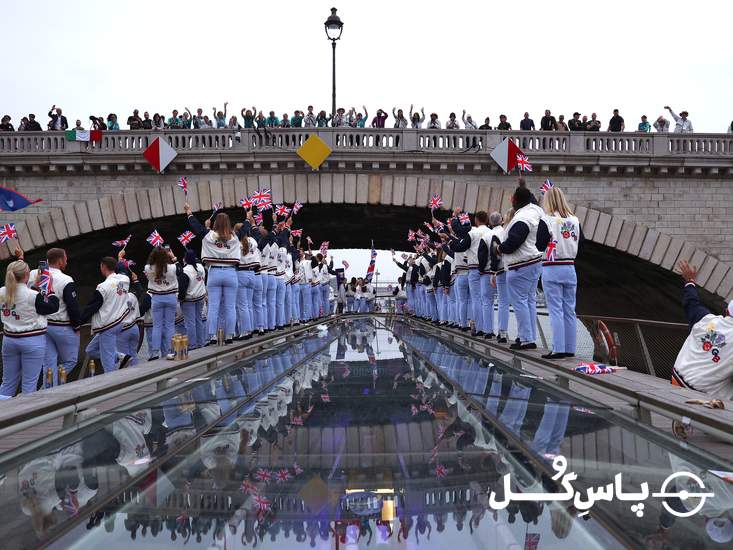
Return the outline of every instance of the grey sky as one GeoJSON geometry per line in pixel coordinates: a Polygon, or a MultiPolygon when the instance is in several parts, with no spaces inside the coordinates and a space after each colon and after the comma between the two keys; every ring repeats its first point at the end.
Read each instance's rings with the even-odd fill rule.
{"type": "Polygon", "coordinates": [[[630,129],[644,113],[653,121],[668,103],[676,110],[688,109],[696,131],[723,132],[733,119],[730,95],[733,88],[733,52],[730,29],[733,1],[718,0],[698,2],[658,1],[463,2],[423,1],[273,1],[264,2],[168,0],[111,2],[79,0],[3,0],[3,84],[0,88],[0,112],[10,114],[16,127],[21,115],[34,111],[44,126],[51,104],[59,104],[71,122],[79,117],[87,127],[89,114],[117,113],[122,127],[133,107],[170,116],[171,109],[204,107],[206,115],[229,100],[229,114],[238,114],[242,106],[292,113],[309,105],[330,110],[330,47],[322,27],[333,3],[346,24],[338,49],[338,104],[346,107],[367,105],[371,117],[378,108],[421,106],[438,113],[443,123],[451,110],[460,117],[463,107],[479,121],[489,114],[494,124],[504,112],[516,128],[525,109],[538,122],[545,108],[570,118],[575,109],[585,114],[595,110],[605,124],[617,106],[630,129]]]}

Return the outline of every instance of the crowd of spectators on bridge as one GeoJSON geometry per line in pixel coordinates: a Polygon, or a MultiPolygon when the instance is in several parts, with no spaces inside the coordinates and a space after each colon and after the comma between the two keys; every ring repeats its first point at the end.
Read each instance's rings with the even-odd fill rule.
{"type": "MultiPolygon", "coordinates": [[[[435,111],[426,116],[424,108],[417,109],[411,104],[407,116],[402,108],[392,107],[392,121],[387,111],[380,108],[370,120],[367,108],[363,105],[362,110],[338,108],[335,113],[328,114],[325,110],[315,111],[313,106],[308,106],[306,111],[296,110],[290,115],[284,112],[280,117],[272,109],[266,115],[255,107],[241,109],[239,115],[228,113],[228,102],[224,102],[223,110],[212,106],[211,117],[199,106],[194,114],[187,106],[182,112],[174,108],[168,117],[157,112],[151,117],[149,112],[135,109],[125,122],[129,130],[224,129],[327,127],[420,129],[513,130],[549,132],[596,131],[621,132],[626,131],[692,133],[693,127],[687,111],[683,110],[678,114],[669,107],[664,107],[672,120],[660,115],[651,123],[646,115],[642,115],[635,129],[627,124],[618,109],[614,109],[608,123],[604,125],[596,113],[591,113],[590,118],[576,111],[568,121],[562,113],[556,118],[548,108],[537,126],[529,112],[525,112],[516,129],[504,114],[499,115],[499,123],[494,126],[487,115],[481,124],[463,109],[459,120],[455,112],[451,112],[444,125],[435,111]]],[[[71,127],[61,108],[54,105],[48,111],[47,131],[86,130],[80,118],[71,127]]],[[[109,113],[106,117],[92,115],[88,117],[90,130],[116,131],[121,129],[116,113],[109,113]]],[[[21,118],[17,131],[43,131],[42,127],[33,113],[21,118]]],[[[0,131],[12,131],[16,130],[10,115],[4,115],[0,122],[0,131]]],[[[726,130],[733,134],[733,120],[726,130]]]]}

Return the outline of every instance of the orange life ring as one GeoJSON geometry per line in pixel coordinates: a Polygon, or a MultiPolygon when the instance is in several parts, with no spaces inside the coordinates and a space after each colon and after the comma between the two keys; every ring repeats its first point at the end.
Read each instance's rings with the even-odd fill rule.
{"type": "Polygon", "coordinates": [[[608,363],[617,364],[618,360],[618,349],[612,334],[605,323],[600,320],[596,322],[597,334],[596,341],[602,349],[608,363]]]}

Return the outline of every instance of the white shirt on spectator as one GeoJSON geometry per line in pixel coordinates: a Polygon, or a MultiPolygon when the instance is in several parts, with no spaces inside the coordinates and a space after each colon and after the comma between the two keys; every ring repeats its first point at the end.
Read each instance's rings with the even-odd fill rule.
{"type": "Polygon", "coordinates": [[[690,119],[683,119],[675,113],[669,109],[669,111],[676,123],[674,133],[693,133],[693,128],[690,119]]]}

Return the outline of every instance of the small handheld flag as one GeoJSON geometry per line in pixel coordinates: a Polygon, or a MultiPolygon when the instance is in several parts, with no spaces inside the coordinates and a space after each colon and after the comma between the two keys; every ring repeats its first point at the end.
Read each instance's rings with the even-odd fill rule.
{"type": "Polygon", "coordinates": [[[542,185],[539,190],[543,195],[550,189],[554,187],[554,183],[548,178],[547,177],[542,185]]]}
{"type": "Polygon", "coordinates": [[[432,210],[430,211],[438,209],[442,206],[443,206],[443,202],[440,196],[436,194],[434,194],[431,198],[429,202],[428,207],[432,210]]]}
{"type": "Polygon", "coordinates": [[[458,219],[461,224],[468,224],[470,223],[470,219],[469,214],[464,212],[464,213],[459,214],[458,219]]]}
{"type": "Polygon", "coordinates": [[[245,209],[250,209],[253,205],[254,204],[252,200],[248,197],[243,197],[239,202],[240,206],[244,208],[245,209]]]}
{"type": "Polygon", "coordinates": [[[371,283],[375,270],[375,268],[377,253],[374,247],[373,241],[372,241],[370,261],[365,278],[366,283],[371,283]]]}
{"type": "Polygon", "coordinates": [[[223,203],[221,202],[217,202],[213,204],[212,209],[212,213],[209,219],[213,219],[214,217],[217,213],[223,207],[223,203]]]}
{"type": "Polygon", "coordinates": [[[195,236],[192,232],[187,230],[177,237],[177,238],[184,247],[188,245],[195,237],[195,236]]]}
{"type": "Polygon", "coordinates": [[[113,242],[112,245],[117,248],[122,248],[122,249],[126,248],[126,247],[131,239],[131,234],[124,239],[116,241],[113,242]]]}
{"type": "Polygon", "coordinates": [[[302,235],[302,229],[294,229],[292,230],[291,231],[291,235],[294,237],[301,237],[302,235]]]}
{"type": "Polygon", "coordinates": [[[300,210],[303,206],[301,203],[297,202],[295,202],[293,206],[292,211],[293,215],[296,215],[300,210]]]}
{"type": "Polygon", "coordinates": [[[41,198],[33,200],[13,190],[4,187],[0,187],[0,210],[9,211],[16,211],[36,203],[43,202],[41,198]]]}
{"type": "Polygon", "coordinates": [[[188,184],[186,179],[183,175],[178,179],[177,186],[183,190],[185,196],[187,196],[188,184]]]}
{"type": "Polygon", "coordinates": [[[329,246],[329,241],[323,241],[320,247],[320,253],[324,256],[326,256],[329,246]]]}
{"type": "Polygon", "coordinates": [[[259,190],[253,194],[251,198],[254,203],[259,206],[261,204],[265,202],[271,202],[271,193],[270,189],[265,189],[263,190],[259,190]]]}
{"type": "Polygon", "coordinates": [[[145,239],[149,244],[154,247],[159,247],[164,244],[164,240],[157,230],[153,230],[153,232],[145,239]]]}
{"type": "Polygon", "coordinates": [[[4,243],[12,238],[17,238],[17,233],[15,228],[15,224],[9,223],[11,224],[5,224],[0,227],[0,244],[4,243]]]}
{"type": "Polygon", "coordinates": [[[276,206],[275,210],[275,214],[278,216],[282,216],[286,217],[290,214],[290,210],[286,205],[282,204],[276,206]]]}
{"type": "Polygon", "coordinates": [[[528,157],[526,155],[519,153],[521,154],[517,154],[516,160],[516,164],[519,171],[527,171],[532,172],[532,165],[529,161],[528,157]]]}
{"type": "Polygon", "coordinates": [[[347,269],[349,268],[349,264],[346,260],[342,260],[342,264],[345,269],[347,269]]]}
{"type": "Polygon", "coordinates": [[[409,242],[414,242],[416,239],[416,234],[414,231],[410,230],[408,230],[408,234],[407,239],[409,242]]]}
{"type": "Polygon", "coordinates": [[[52,276],[49,269],[47,262],[44,262],[42,267],[40,267],[38,288],[44,298],[53,293],[52,276]]]}
{"type": "Polygon", "coordinates": [[[259,213],[254,216],[255,223],[260,226],[263,222],[263,217],[261,213],[259,213]]]}

